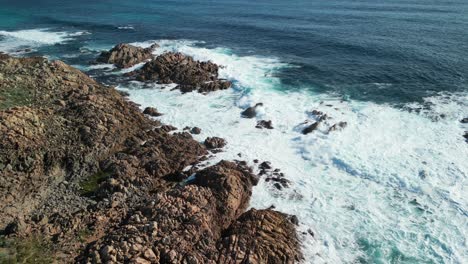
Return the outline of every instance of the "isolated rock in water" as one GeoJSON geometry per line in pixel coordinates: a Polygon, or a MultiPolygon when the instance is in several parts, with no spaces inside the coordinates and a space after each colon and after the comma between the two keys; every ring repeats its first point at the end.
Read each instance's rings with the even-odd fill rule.
{"type": "Polygon", "coordinates": [[[154,117],[161,116],[162,114],[158,112],[156,108],[152,107],[146,107],[143,112],[143,113],[154,117]]]}
{"type": "Polygon", "coordinates": [[[257,103],[256,105],[248,108],[242,112],[241,111],[241,116],[245,118],[252,118],[256,117],[256,108],[260,106],[263,106],[263,103],[257,103]]]}
{"type": "Polygon", "coordinates": [[[263,161],[265,162],[262,162],[259,166],[260,169],[264,170],[268,170],[272,168],[271,165],[271,163],[267,161],[263,161]]]}
{"type": "Polygon", "coordinates": [[[465,117],[467,118],[463,118],[462,120],[459,121],[464,124],[467,123],[468,123],[468,117],[465,117]]]}
{"type": "Polygon", "coordinates": [[[201,133],[201,129],[197,127],[193,127],[190,131],[191,134],[200,134],[201,133]]]}
{"type": "Polygon", "coordinates": [[[257,123],[256,128],[262,129],[263,128],[269,129],[273,129],[272,122],[271,120],[265,121],[267,120],[262,120],[258,122],[257,123]]]}
{"type": "Polygon", "coordinates": [[[218,73],[219,67],[216,63],[195,61],[192,57],[179,53],[168,52],[159,56],[146,64],[141,69],[129,74],[131,75],[135,75],[137,80],[142,81],[156,81],[162,84],[166,84],[175,83],[179,85],[175,88],[180,90],[184,93],[193,91],[206,92],[228,89],[231,85],[229,81],[218,79],[218,73]]]}
{"type": "Polygon", "coordinates": [[[294,218],[285,214],[271,210],[259,210],[251,209],[240,217],[224,234],[219,245],[220,255],[217,263],[283,263],[290,264],[299,262],[304,258],[298,249],[300,244],[295,231],[294,218]]]}
{"type": "Polygon", "coordinates": [[[336,130],[345,128],[347,126],[347,122],[344,122],[342,121],[333,125],[329,128],[328,132],[336,131],[336,130]]]}
{"type": "Polygon", "coordinates": [[[304,129],[303,128],[302,134],[304,134],[305,135],[310,133],[317,129],[320,123],[319,121],[318,121],[308,126],[304,129]]]}
{"type": "Polygon", "coordinates": [[[204,141],[204,145],[209,149],[223,148],[227,143],[225,139],[217,137],[209,137],[204,141]]]}
{"type": "Polygon", "coordinates": [[[148,48],[144,48],[133,46],[129,44],[122,44],[117,45],[109,51],[105,51],[98,57],[97,62],[102,63],[106,63],[113,64],[120,68],[128,68],[152,58],[153,49],[159,47],[157,44],[155,44],[148,48]]]}

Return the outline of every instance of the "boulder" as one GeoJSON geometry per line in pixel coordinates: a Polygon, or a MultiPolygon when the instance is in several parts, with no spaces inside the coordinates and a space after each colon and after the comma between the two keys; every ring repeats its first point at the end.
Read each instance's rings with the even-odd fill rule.
{"type": "Polygon", "coordinates": [[[204,141],[204,145],[209,149],[214,149],[223,148],[227,143],[225,139],[217,137],[209,137],[204,141]]]}
{"type": "Polygon", "coordinates": [[[200,134],[201,133],[201,129],[197,127],[193,127],[192,129],[191,127],[190,133],[193,134],[200,134]]]}

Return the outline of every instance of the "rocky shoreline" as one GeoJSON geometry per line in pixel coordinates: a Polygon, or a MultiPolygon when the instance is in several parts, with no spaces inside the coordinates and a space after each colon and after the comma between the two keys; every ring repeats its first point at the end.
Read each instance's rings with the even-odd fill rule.
{"type": "MultiPolygon", "coordinates": [[[[296,263],[302,259],[296,228],[297,221],[294,217],[269,209],[261,210],[247,209],[252,190],[261,175],[256,175],[242,161],[222,161],[215,165],[201,169],[196,166],[213,152],[227,144],[222,138],[207,138],[203,144],[194,140],[189,132],[173,132],[174,128],[149,117],[161,115],[156,109],[149,109],[144,112],[113,88],[100,84],[83,73],[59,61],[48,61],[43,58],[16,58],[0,54],[0,216],[0,260],[31,263],[296,263]]],[[[113,50],[106,55],[123,68],[148,60],[142,68],[128,75],[144,81],[157,81],[163,83],[178,83],[181,91],[209,92],[229,88],[230,82],[217,78],[218,65],[208,62],[198,62],[185,55],[169,53],[151,59],[147,50],[122,46],[126,51],[113,50]]],[[[199,133],[200,129],[192,128],[190,132],[199,133]]],[[[108,57],[100,56],[101,63],[108,57]]]]}

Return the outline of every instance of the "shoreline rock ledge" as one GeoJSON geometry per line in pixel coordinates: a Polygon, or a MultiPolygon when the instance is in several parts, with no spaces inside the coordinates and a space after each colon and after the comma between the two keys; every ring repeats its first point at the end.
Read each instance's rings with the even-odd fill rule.
{"type": "Polygon", "coordinates": [[[260,210],[251,209],[246,212],[253,189],[259,179],[244,162],[223,161],[199,170],[196,165],[210,155],[207,147],[193,139],[189,132],[170,133],[168,127],[142,113],[136,104],[132,103],[113,88],[102,85],[78,70],[58,61],[49,61],[43,58],[15,58],[2,54],[0,58],[0,213],[0,263],[24,263],[33,259],[35,263],[256,263],[296,263],[303,259],[293,217],[270,209],[260,210]],[[191,178],[184,170],[191,166],[191,178]]]}

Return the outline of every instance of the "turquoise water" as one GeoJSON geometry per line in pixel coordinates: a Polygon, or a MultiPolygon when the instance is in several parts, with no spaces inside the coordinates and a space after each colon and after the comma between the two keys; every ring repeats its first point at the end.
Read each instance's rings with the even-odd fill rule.
{"type": "Polygon", "coordinates": [[[254,189],[251,206],[262,209],[274,204],[278,210],[297,215],[307,263],[467,263],[468,203],[467,191],[468,145],[462,135],[468,127],[458,121],[468,116],[467,78],[468,74],[468,1],[353,1],[349,0],[315,1],[252,1],[236,0],[214,1],[67,1],[0,1],[0,50],[19,55],[42,55],[63,60],[87,72],[97,79],[129,92],[130,98],[144,106],[156,106],[164,115],[161,120],[179,127],[200,126],[204,132],[195,138],[201,141],[208,136],[221,136],[228,140],[226,151],[218,154],[209,164],[221,159],[238,159],[238,153],[253,166],[252,159],[268,160],[283,171],[292,184],[291,188],[279,192],[263,181],[254,189]],[[234,89],[208,95],[183,94],[151,84],[147,86],[122,81],[122,72],[115,71],[108,65],[89,65],[101,51],[121,42],[129,42],[145,47],[155,42],[162,46],[155,53],[181,51],[201,60],[211,60],[226,67],[221,70],[222,77],[233,81],[234,89]],[[265,103],[257,119],[271,119],[275,129],[266,131],[255,129],[256,120],[239,119],[242,109],[256,102],[265,103]],[[315,109],[325,112],[333,118],[312,134],[301,135],[302,122],[315,120],[309,112],[315,109]],[[349,123],[345,129],[328,134],[327,128],[340,120],[349,123]],[[316,236],[307,235],[309,228],[316,236]]]}

